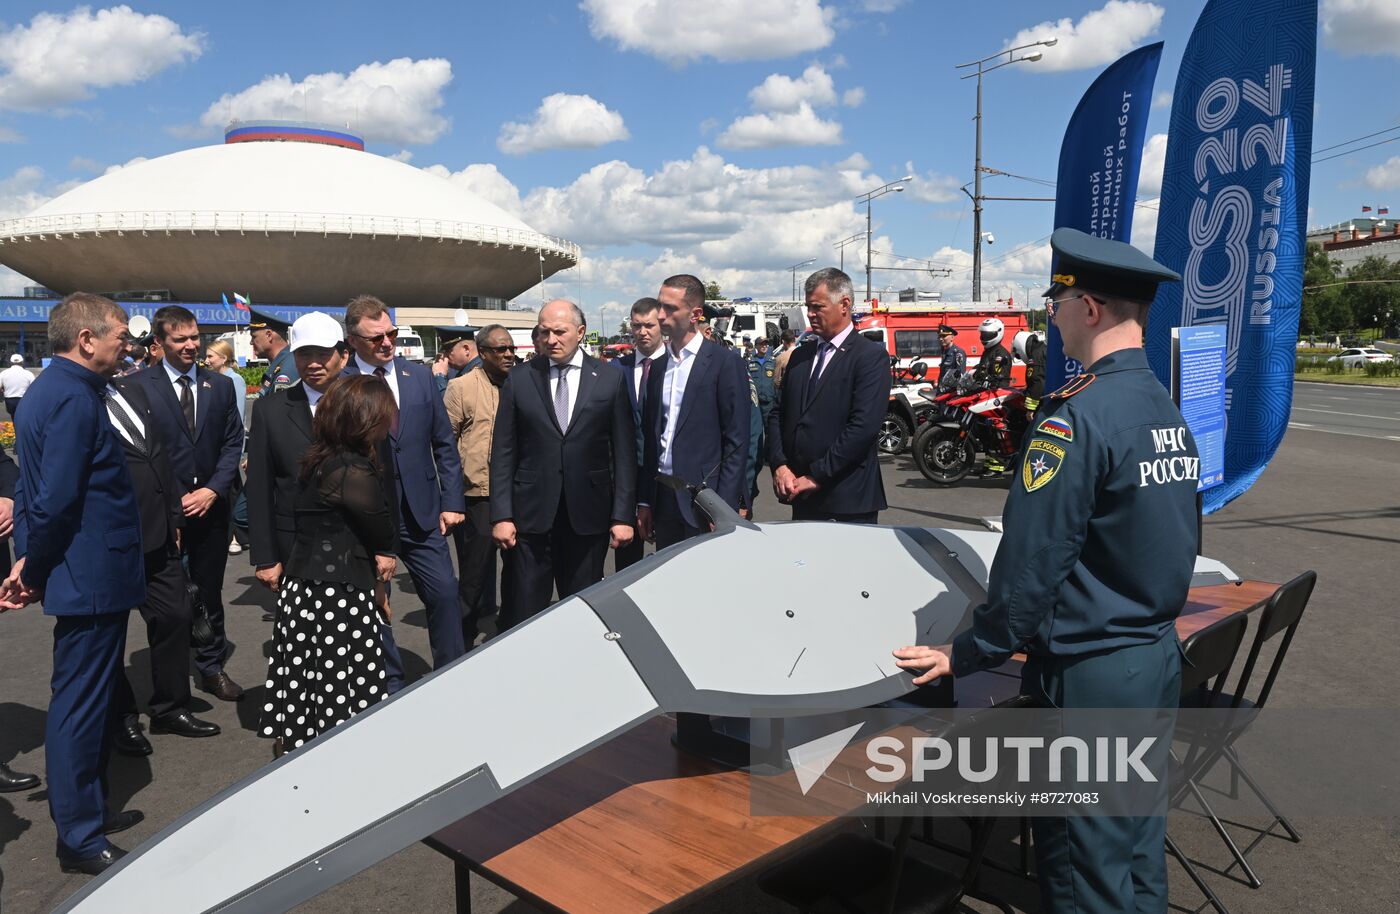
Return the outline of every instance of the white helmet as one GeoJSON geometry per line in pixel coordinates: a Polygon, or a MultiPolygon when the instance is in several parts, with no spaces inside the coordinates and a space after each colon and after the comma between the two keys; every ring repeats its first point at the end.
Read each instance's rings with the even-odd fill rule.
{"type": "Polygon", "coordinates": [[[998,318],[988,318],[981,322],[979,329],[980,339],[985,349],[999,344],[1004,336],[1004,323],[998,318]]]}
{"type": "Polygon", "coordinates": [[[1013,339],[1012,346],[1012,352],[1015,358],[1023,362],[1029,362],[1027,354],[1027,345],[1030,339],[1033,335],[1031,331],[1027,330],[1022,330],[1017,333],[1013,339]]]}

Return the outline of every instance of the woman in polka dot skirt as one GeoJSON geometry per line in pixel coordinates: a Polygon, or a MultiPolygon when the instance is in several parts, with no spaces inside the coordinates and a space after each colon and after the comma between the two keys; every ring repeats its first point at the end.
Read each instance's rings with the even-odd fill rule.
{"type": "Polygon", "coordinates": [[[377,377],[356,374],[336,381],[317,402],[313,424],[314,439],[303,460],[299,491],[295,505],[295,538],[282,581],[260,733],[273,739],[274,757],[295,749],[387,697],[380,626],[389,622],[385,584],[395,571],[398,536],[382,469],[376,455],[396,416],[396,406],[389,388],[377,377]]]}

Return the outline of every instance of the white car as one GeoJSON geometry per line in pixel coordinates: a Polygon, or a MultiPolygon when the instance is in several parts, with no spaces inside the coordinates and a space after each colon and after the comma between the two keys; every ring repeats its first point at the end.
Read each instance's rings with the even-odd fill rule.
{"type": "Polygon", "coordinates": [[[1394,362],[1393,357],[1388,353],[1373,347],[1362,347],[1360,348],[1349,348],[1328,359],[1329,363],[1340,362],[1346,369],[1357,368],[1367,364],[1376,364],[1394,362]]]}

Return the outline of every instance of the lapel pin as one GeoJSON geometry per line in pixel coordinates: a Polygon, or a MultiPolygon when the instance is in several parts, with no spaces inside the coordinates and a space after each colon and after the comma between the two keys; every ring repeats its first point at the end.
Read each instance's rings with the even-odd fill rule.
{"type": "Polygon", "coordinates": [[[201,386],[206,389],[211,389],[211,383],[207,381],[203,381],[201,386]]]}

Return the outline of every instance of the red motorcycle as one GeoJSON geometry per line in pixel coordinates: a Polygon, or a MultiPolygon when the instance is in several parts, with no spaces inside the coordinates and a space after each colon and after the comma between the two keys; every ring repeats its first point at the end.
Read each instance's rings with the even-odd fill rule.
{"type": "Polygon", "coordinates": [[[951,485],[962,479],[974,468],[978,452],[999,457],[1009,465],[1018,452],[1029,418],[1026,412],[1024,390],[1007,387],[986,389],[975,387],[969,374],[962,379],[956,389],[927,395],[939,411],[939,417],[920,431],[913,444],[913,455],[916,466],[927,479],[943,485],[951,485]]]}

